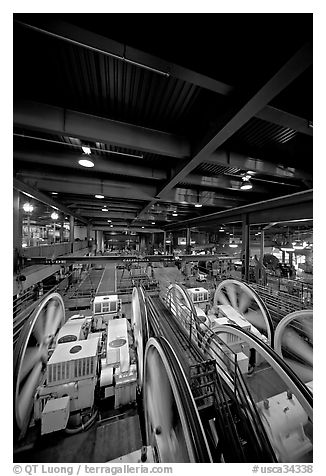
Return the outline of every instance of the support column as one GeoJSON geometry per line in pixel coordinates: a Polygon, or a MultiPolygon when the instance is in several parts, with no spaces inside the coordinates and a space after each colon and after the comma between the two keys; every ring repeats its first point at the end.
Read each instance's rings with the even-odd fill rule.
{"type": "Polygon", "coordinates": [[[87,238],[88,242],[90,240],[91,230],[91,224],[88,224],[87,227],[87,238]]]}
{"type": "Polygon", "coordinates": [[[63,235],[64,229],[64,218],[65,217],[61,216],[60,225],[60,242],[62,243],[64,240],[64,233],[63,235]]]}
{"type": "Polygon", "coordinates": [[[242,215],[242,261],[242,279],[246,281],[249,281],[249,270],[250,248],[250,227],[249,223],[248,216],[249,215],[246,214],[242,215]]]}
{"type": "Polygon", "coordinates": [[[140,235],[140,252],[143,253],[144,253],[146,246],[146,240],[145,235],[146,234],[142,233],[140,235]]]}
{"type": "Polygon", "coordinates": [[[74,249],[73,251],[74,234],[74,217],[72,216],[70,216],[70,225],[69,236],[69,240],[71,243],[71,253],[73,253],[74,249]]]}
{"type": "Polygon", "coordinates": [[[18,191],[14,189],[13,192],[13,246],[14,254],[13,252],[14,266],[14,270],[16,270],[18,265],[18,257],[21,253],[22,249],[22,214],[20,208],[21,201],[20,199],[20,195],[18,191]]]}
{"type": "Polygon", "coordinates": [[[70,216],[70,228],[69,237],[69,241],[73,242],[74,240],[74,217],[72,216],[70,216]]]}
{"type": "Polygon", "coordinates": [[[166,231],[163,231],[163,253],[166,254],[166,231]]]}
{"type": "Polygon", "coordinates": [[[262,265],[263,263],[263,257],[265,253],[264,250],[264,244],[265,232],[263,228],[261,232],[260,243],[260,258],[262,265]]]}
{"type": "Polygon", "coordinates": [[[191,232],[190,228],[187,228],[186,231],[186,254],[191,254],[191,232]]]}

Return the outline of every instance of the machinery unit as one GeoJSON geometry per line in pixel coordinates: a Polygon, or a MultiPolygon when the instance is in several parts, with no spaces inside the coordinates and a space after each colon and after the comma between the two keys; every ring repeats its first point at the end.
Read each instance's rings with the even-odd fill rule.
{"type": "Polygon", "coordinates": [[[101,330],[105,329],[107,322],[117,316],[120,317],[121,313],[121,299],[118,298],[118,295],[114,294],[115,295],[95,296],[93,303],[93,325],[96,330],[101,330]]]}
{"type": "Polygon", "coordinates": [[[92,378],[96,375],[98,344],[98,339],[88,339],[90,340],[80,341],[77,343],[68,343],[57,346],[48,362],[47,369],[47,385],[51,386],[87,378],[92,378]]]}
{"type": "Polygon", "coordinates": [[[102,396],[105,398],[115,396],[114,409],[130,403],[136,400],[137,372],[136,365],[131,362],[131,356],[129,347],[130,341],[128,330],[128,322],[126,318],[121,318],[108,321],[106,357],[101,359],[101,374],[100,385],[102,396]]]}
{"type": "Polygon", "coordinates": [[[209,291],[202,287],[197,287],[199,288],[188,288],[187,291],[191,299],[195,305],[203,309],[205,309],[206,306],[209,302],[210,294],[209,296],[209,291]]]}
{"type": "Polygon", "coordinates": [[[66,323],[62,326],[58,333],[56,341],[57,344],[61,344],[86,339],[89,331],[89,324],[90,318],[88,318],[83,315],[77,314],[68,319],[66,323]]]}
{"type": "Polygon", "coordinates": [[[94,402],[94,392],[98,377],[98,352],[99,338],[81,340],[77,342],[70,342],[57,345],[47,364],[46,377],[44,384],[38,388],[34,403],[34,417],[37,421],[41,417],[48,401],[52,399],[56,400],[64,396],[68,396],[70,401],[69,410],[71,412],[79,411],[93,406],[94,402]]]}
{"type": "Polygon", "coordinates": [[[273,396],[262,402],[258,402],[257,405],[261,414],[263,423],[278,457],[279,462],[297,462],[305,461],[304,457],[312,450],[312,444],[309,438],[305,435],[304,427],[309,425],[308,418],[306,413],[295,396],[286,392],[273,396]]]}
{"type": "Polygon", "coordinates": [[[59,398],[53,399],[48,400],[42,412],[41,421],[41,433],[42,435],[54,432],[60,430],[65,429],[69,418],[70,410],[70,398],[67,396],[59,398]]]}
{"type": "Polygon", "coordinates": [[[122,318],[110,321],[108,325],[107,350],[107,354],[106,359],[107,364],[112,364],[120,367],[122,373],[129,369],[129,348],[127,326],[127,318],[122,318]]]}

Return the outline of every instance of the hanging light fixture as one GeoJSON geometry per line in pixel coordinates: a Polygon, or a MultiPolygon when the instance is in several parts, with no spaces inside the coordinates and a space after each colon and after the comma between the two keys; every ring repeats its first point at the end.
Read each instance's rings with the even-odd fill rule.
{"type": "Polygon", "coordinates": [[[247,174],[242,177],[242,182],[240,186],[240,189],[243,190],[248,190],[252,189],[252,183],[250,181],[251,175],[250,175],[247,174]]]}
{"type": "Polygon", "coordinates": [[[87,155],[90,155],[91,153],[91,148],[88,146],[82,146],[83,153],[87,155]]]}
{"type": "MultiPolygon", "coordinates": [[[[95,166],[94,161],[89,158],[83,158],[78,160],[79,165],[84,166],[82,167],[91,168],[95,166]]],[[[86,156],[87,155],[83,156],[86,157],[86,156]]]]}

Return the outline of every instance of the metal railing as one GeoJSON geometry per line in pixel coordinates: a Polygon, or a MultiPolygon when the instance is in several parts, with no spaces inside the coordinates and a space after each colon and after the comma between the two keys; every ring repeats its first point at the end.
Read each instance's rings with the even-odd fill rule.
{"type": "Polygon", "coordinates": [[[246,436],[253,451],[260,449],[260,454],[264,454],[266,461],[275,461],[275,456],[264,427],[261,421],[256,405],[248,388],[244,380],[238,363],[237,354],[217,335],[203,322],[201,322],[190,307],[187,307],[186,302],[178,297],[176,293],[172,294],[168,291],[165,300],[167,306],[178,321],[185,332],[187,333],[189,346],[194,346],[198,348],[204,359],[214,360],[216,364],[217,372],[224,382],[228,394],[234,396],[234,402],[237,408],[237,413],[246,425],[250,424],[250,428],[246,428],[246,436]]]}
{"type": "Polygon", "coordinates": [[[59,256],[69,254],[74,252],[88,247],[88,243],[87,239],[82,241],[56,243],[45,245],[34,246],[23,248],[23,252],[22,250],[23,257],[29,258],[36,257],[55,258],[59,256]]]}

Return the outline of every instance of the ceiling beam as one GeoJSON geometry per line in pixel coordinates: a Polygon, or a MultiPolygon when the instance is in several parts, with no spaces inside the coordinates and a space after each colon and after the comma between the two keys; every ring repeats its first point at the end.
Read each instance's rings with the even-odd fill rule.
{"type": "Polygon", "coordinates": [[[95,142],[102,142],[108,144],[176,158],[182,158],[190,156],[190,144],[185,138],[172,134],[96,116],[44,104],[32,101],[17,101],[14,105],[13,118],[14,126],[36,130],[44,132],[72,137],[95,142]]]}
{"type": "Polygon", "coordinates": [[[54,19],[49,16],[46,18],[42,18],[40,22],[34,16],[32,24],[29,20],[17,21],[21,25],[70,43],[102,54],[130,64],[161,74],[167,78],[171,76],[178,79],[212,91],[219,94],[226,95],[230,94],[233,89],[230,85],[176,64],[172,63],[153,55],[138,49],[100,35],[66,22],[54,19]]]}
{"type": "MultiPolygon", "coordinates": [[[[34,29],[39,32],[99,53],[110,56],[125,62],[154,71],[162,72],[165,77],[170,76],[192,84],[224,96],[230,95],[234,93],[234,87],[211,77],[170,62],[143,51],[63,21],[49,17],[43,18],[39,21],[34,17],[32,23],[22,17],[23,21],[16,20],[16,22],[28,28],[34,29]]],[[[305,119],[294,116],[284,111],[278,110],[267,105],[255,116],[270,122],[293,129],[305,134],[312,135],[312,130],[305,119]]]]}
{"type": "Polygon", "coordinates": [[[256,114],[257,118],[282,126],[313,137],[313,130],[311,121],[286,112],[268,105],[256,114]]]}
{"type": "Polygon", "coordinates": [[[158,198],[163,198],[165,193],[169,191],[181,181],[195,168],[224,143],[236,132],[256,114],[309,67],[312,63],[312,46],[309,42],[301,48],[276,74],[248,100],[243,105],[243,102],[236,108],[236,112],[232,114],[216,132],[208,139],[204,139],[201,145],[197,146],[197,150],[192,157],[165,185],[157,195],[158,198]]]}
{"type": "MultiPolygon", "coordinates": [[[[137,164],[129,159],[120,159],[119,161],[108,154],[106,156],[94,154],[92,156],[95,162],[95,166],[90,172],[91,174],[95,172],[100,172],[108,174],[127,176],[138,177],[153,180],[163,180],[167,178],[167,172],[162,169],[152,167],[148,165],[143,165],[139,158],[137,164]]],[[[14,159],[22,162],[39,164],[58,167],[83,170],[78,164],[81,154],[66,153],[40,152],[31,152],[15,149],[13,153],[14,159]]]]}
{"type": "Polygon", "coordinates": [[[99,218],[103,220],[103,221],[107,221],[109,219],[126,219],[130,220],[134,218],[136,214],[137,213],[130,212],[126,212],[122,211],[114,212],[109,209],[108,208],[108,212],[103,212],[100,210],[92,210],[80,208],[76,208],[76,213],[93,219],[94,218],[99,218]]]}
{"type": "Polygon", "coordinates": [[[13,188],[24,194],[28,194],[28,196],[37,200],[55,209],[63,212],[66,214],[73,216],[83,223],[88,224],[89,222],[88,220],[71,210],[59,202],[52,199],[46,195],[36,188],[27,183],[24,182],[14,177],[13,180],[13,188]]]}
{"type": "Polygon", "coordinates": [[[260,174],[274,176],[272,177],[303,179],[312,179],[312,174],[294,167],[287,167],[281,164],[275,164],[271,162],[250,157],[246,155],[231,151],[227,151],[220,149],[218,149],[206,158],[203,162],[216,165],[222,165],[227,167],[236,168],[246,171],[250,170],[256,173],[260,174]]]}
{"type": "Polygon", "coordinates": [[[205,226],[242,221],[243,215],[248,214],[249,224],[258,224],[278,221],[279,222],[294,219],[311,219],[313,215],[313,190],[306,191],[262,201],[238,207],[228,210],[214,213],[196,218],[181,221],[166,226],[165,229],[169,231],[190,227],[205,226]]]}
{"type": "MultiPolygon", "coordinates": [[[[76,122],[70,131],[68,123],[64,121],[65,114],[69,114],[67,110],[30,101],[17,102],[14,107],[14,125],[25,128],[37,129],[48,133],[78,137],[82,139],[96,141],[118,145],[124,142],[123,146],[139,150],[145,150],[158,155],[167,155],[179,159],[189,156],[191,147],[189,141],[182,137],[157,131],[150,130],[124,123],[109,120],[76,112],[72,112],[76,122]],[[153,132],[149,148],[147,131],[153,132]],[[99,121],[102,128],[96,126],[99,121]],[[82,125],[79,130],[77,123],[82,125]],[[130,135],[130,128],[134,130],[130,135]],[[111,127],[113,121],[115,127],[111,127]],[[109,131],[109,137],[105,131],[109,131]],[[105,122],[106,127],[102,127],[105,122]]],[[[292,167],[286,167],[250,157],[246,155],[219,149],[208,155],[204,158],[203,162],[230,167],[236,167],[242,170],[252,170],[257,173],[281,177],[311,179],[311,174],[292,167]]],[[[73,154],[51,154],[30,153],[14,149],[14,158],[21,160],[49,163],[53,158],[53,163],[65,167],[71,164],[73,154]]],[[[96,169],[108,173],[110,169],[108,164],[112,164],[113,173],[122,174],[126,173],[125,161],[119,162],[115,160],[113,155],[108,154],[105,158],[98,155],[96,169]]],[[[159,168],[151,168],[151,179],[166,179],[166,173],[159,168]]],[[[148,174],[147,168],[140,163],[138,158],[138,172],[148,174]]],[[[78,146],[76,147],[76,161],[77,157],[78,146]]]]}
{"type": "Polygon", "coordinates": [[[55,191],[59,193],[78,195],[88,195],[93,198],[95,194],[101,194],[107,197],[141,200],[146,201],[151,200],[156,193],[156,187],[152,185],[140,185],[134,182],[118,182],[115,180],[102,180],[98,178],[90,179],[70,175],[22,171],[17,173],[17,177],[21,177],[25,182],[42,190],[50,191],[55,191]]]}

